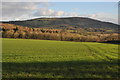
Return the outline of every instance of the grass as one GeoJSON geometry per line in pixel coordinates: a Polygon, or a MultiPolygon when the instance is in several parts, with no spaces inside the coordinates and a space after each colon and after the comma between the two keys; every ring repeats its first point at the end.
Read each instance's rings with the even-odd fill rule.
{"type": "Polygon", "coordinates": [[[75,42],[59,41],[41,40],[13,39],[3,39],[3,78],[118,78],[118,68],[119,70],[118,61],[118,45],[114,44],[99,43],[89,42],[75,42]]]}

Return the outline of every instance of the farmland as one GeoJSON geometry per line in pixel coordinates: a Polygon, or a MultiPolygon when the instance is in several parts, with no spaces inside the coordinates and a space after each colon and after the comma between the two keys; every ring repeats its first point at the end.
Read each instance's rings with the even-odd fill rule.
{"type": "Polygon", "coordinates": [[[118,68],[119,70],[118,61],[118,45],[116,44],[99,43],[91,42],[80,42],[60,41],[42,40],[22,39],[3,39],[3,65],[3,78],[118,78],[118,68]]]}

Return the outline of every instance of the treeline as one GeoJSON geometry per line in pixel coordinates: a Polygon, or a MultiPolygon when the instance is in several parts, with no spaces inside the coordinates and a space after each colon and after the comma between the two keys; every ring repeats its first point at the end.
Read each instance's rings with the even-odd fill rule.
{"type": "Polygon", "coordinates": [[[11,24],[1,24],[2,28],[1,30],[2,34],[2,37],[5,38],[15,38],[30,39],[38,39],[49,40],[53,40],[68,41],[76,41],[80,42],[78,41],[83,42],[94,42],[92,41],[97,42],[111,41],[115,41],[118,40],[118,33],[103,34],[101,33],[93,35],[84,35],[76,33],[72,33],[68,31],[65,29],[55,29],[39,28],[30,28],[17,25],[11,24]]]}

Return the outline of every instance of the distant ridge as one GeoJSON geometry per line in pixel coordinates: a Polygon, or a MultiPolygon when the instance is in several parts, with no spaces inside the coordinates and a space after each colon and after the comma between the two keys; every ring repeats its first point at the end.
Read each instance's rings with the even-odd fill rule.
{"type": "Polygon", "coordinates": [[[12,21],[4,22],[2,23],[6,23],[18,25],[30,27],[35,27],[33,28],[37,27],[36,28],[40,27],[45,28],[43,27],[58,28],[64,28],[69,27],[84,28],[106,28],[113,29],[117,30],[118,29],[118,25],[113,23],[100,21],[98,20],[88,18],[84,17],[67,17],[65,18],[39,18],[27,20],[19,21],[12,21]]]}

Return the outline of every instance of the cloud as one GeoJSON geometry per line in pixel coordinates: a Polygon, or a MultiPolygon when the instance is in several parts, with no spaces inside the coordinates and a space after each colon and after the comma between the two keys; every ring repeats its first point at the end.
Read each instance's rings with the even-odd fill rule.
{"type": "MultiPolygon", "coordinates": [[[[103,21],[113,22],[114,23],[118,23],[118,21],[117,14],[113,15],[115,14],[105,13],[99,13],[91,14],[81,15],[80,13],[72,12],[66,12],[61,10],[59,11],[60,10],[57,11],[49,8],[50,5],[51,7],[50,3],[46,2],[3,2],[1,7],[1,4],[0,7],[0,11],[1,11],[0,13],[2,13],[2,17],[0,17],[1,22],[3,19],[4,21],[7,20],[7,21],[10,20],[25,20],[33,18],[44,17],[87,17],[103,21]]],[[[77,12],[78,12],[79,9],[76,8],[77,12]]]]}
{"type": "Polygon", "coordinates": [[[43,8],[41,8],[37,10],[36,11],[33,15],[36,16],[49,16],[53,15],[55,11],[51,9],[43,8]]]}
{"type": "Polygon", "coordinates": [[[48,2],[50,0],[2,0],[2,2],[48,2]]]}
{"type": "Polygon", "coordinates": [[[118,18],[117,14],[104,13],[98,13],[94,14],[88,15],[89,18],[97,19],[98,20],[105,21],[109,22],[118,23],[118,18]]]}
{"type": "Polygon", "coordinates": [[[55,15],[57,16],[61,16],[65,14],[65,12],[63,11],[57,11],[55,15]]]}
{"type": "Polygon", "coordinates": [[[28,19],[34,17],[33,14],[33,13],[39,9],[39,6],[43,7],[42,6],[48,7],[48,3],[47,2],[43,3],[45,2],[4,2],[3,1],[2,6],[0,9],[0,13],[2,13],[2,17],[0,17],[0,20],[13,20],[28,19]]]}
{"type": "Polygon", "coordinates": [[[64,11],[56,11],[52,9],[46,8],[41,8],[37,10],[34,14],[34,16],[41,16],[54,17],[65,17],[70,16],[70,17],[74,16],[78,16],[80,14],[73,12],[68,13],[64,11]]]}
{"type": "Polygon", "coordinates": [[[25,3],[21,2],[22,3],[16,2],[3,2],[2,5],[2,10],[1,9],[0,11],[2,11],[2,14],[3,19],[5,19],[14,20],[15,18],[22,17],[22,16],[27,14],[28,16],[32,15],[32,11],[36,10],[37,8],[37,4],[39,3],[29,3],[23,2],[25,3]]]}

